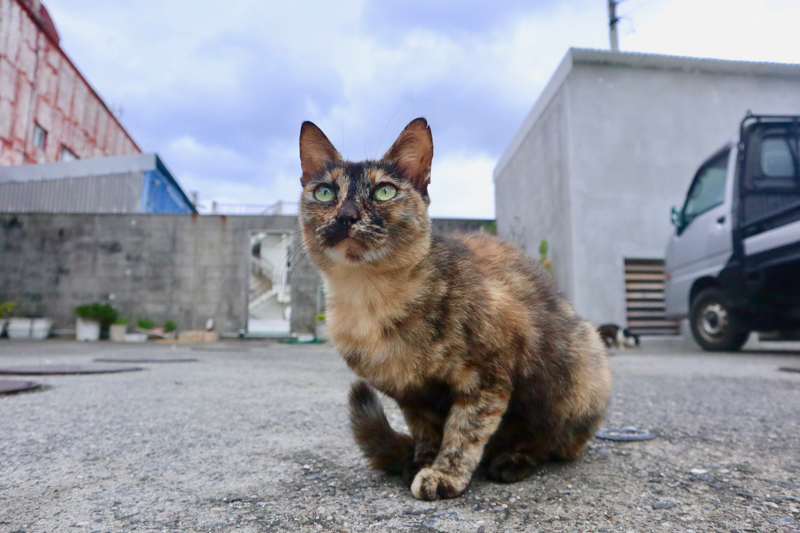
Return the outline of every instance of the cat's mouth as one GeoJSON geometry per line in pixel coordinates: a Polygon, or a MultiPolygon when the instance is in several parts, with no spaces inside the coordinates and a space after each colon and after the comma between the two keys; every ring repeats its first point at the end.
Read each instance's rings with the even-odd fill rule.
{"type": "Polygon", "coordinates": [[[347,236],[331,247],[332,248],[337,250],[346,251],[365,251],[366,247],[363,243],[359,242],[355,237],[347,236]]]}

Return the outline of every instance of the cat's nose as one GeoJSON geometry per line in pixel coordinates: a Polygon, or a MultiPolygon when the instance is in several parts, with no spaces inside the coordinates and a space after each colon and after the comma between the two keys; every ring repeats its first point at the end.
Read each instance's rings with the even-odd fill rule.
{"type": "Polygon", "coordinates": [[[360,220],[361,216],[357,205],[355,201],[351,199],[345,199],[337,214],[337,221],[341,223],[352,224],[360,220]]]}

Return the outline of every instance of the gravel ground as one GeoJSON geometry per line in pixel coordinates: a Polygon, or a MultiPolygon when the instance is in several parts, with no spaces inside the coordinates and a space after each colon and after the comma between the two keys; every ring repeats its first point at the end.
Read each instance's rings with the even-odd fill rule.
{"type": "MultiPolygon", "coordinates": [[[[695,353],[680,344],[657,342],[611,355],[615,381],[612,405],[603,427],[635,426],[652,430],[659,438],[648,442],[620,443],[594,440],[583,458],[570,464],[546,464],[526,482],[510,485],[494,484],[478,473],[465,496],[451,501],[419,502],[396,479],[369,470],[352,441],[347,423],[346,394],[353,377],[331,347],[245,342],[199,346],[87,344],[59,341],[24,343],[1,340],[0,366],[40,363],[86,363],[103,356],[142,355],[194,356],[198,363],[142,364],[144,372],[27,378],[46,384],[45,390],[0,397],[0,532],[146,532],[386,531],[391,530],[493,532],[518,531],[799,531],[800,523],[800,374],[777,371],[780,366],[800,367],[799,352],[761,351],[716,355],[695,353]]],[[[385,401],[391,422],[402,429],[402,418],[394,405],[385,401]]]]}

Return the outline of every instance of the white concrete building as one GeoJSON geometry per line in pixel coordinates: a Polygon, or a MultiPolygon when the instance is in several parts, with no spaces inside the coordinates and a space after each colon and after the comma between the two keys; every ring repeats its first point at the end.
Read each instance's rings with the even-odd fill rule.
{"type": "Polygon", "coordinates": [[[761,114],[800,114],[800,65],[715,60],[576,49],[568,52],[494,169],[498,233],[537,257],[540,240],[548,240],[555,278],[582,316],[595,322],[628,325],[642,333],[675,333],[674,325],[663,320],[663,273],[660,266],[672,228],[670,221],[670,206],[681,204],[697,168],[718,149],[737,135],[739,125],[748,110],[761,114]]]}

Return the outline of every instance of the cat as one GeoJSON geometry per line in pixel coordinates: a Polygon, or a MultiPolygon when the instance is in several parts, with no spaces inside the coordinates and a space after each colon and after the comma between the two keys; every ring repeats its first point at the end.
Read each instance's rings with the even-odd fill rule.
{"type": "Polygon", "coordinates": [[[350,389],[350,415],[355,438],[373,468],[400,475],[417,499],[455,498],[464,492],[480,462],[492,480],[512,483],[529,477],[540,462],[553,457],[568,460],[577,457],[595,433],[606,411],[612,381],[605,349],[593,325],[580,319],[554,284],[550,273],[519,249],[485,232],[444,237],[431,234],[428,191],[433,153],[432,133],[424,118],[411,121],[380,161],[346,162],[318,126],[304,121],[300,132],[301,192],[299,216],[304,247],[321,273],[327,297],[326,318],[332,340],[349,367],[361,378],[350,389]],[[374,388],[397,401],[412,435],[400,434],[390,427],[374,388]]]}
{"type": "Polygon", "coordinates": [[[631,332],[630,328],[622,328],[616,324],[603,324],[597,327],[598,332],[606,347],[611,348],[620,348],[640,346],[640,336],[631,332]]]}

